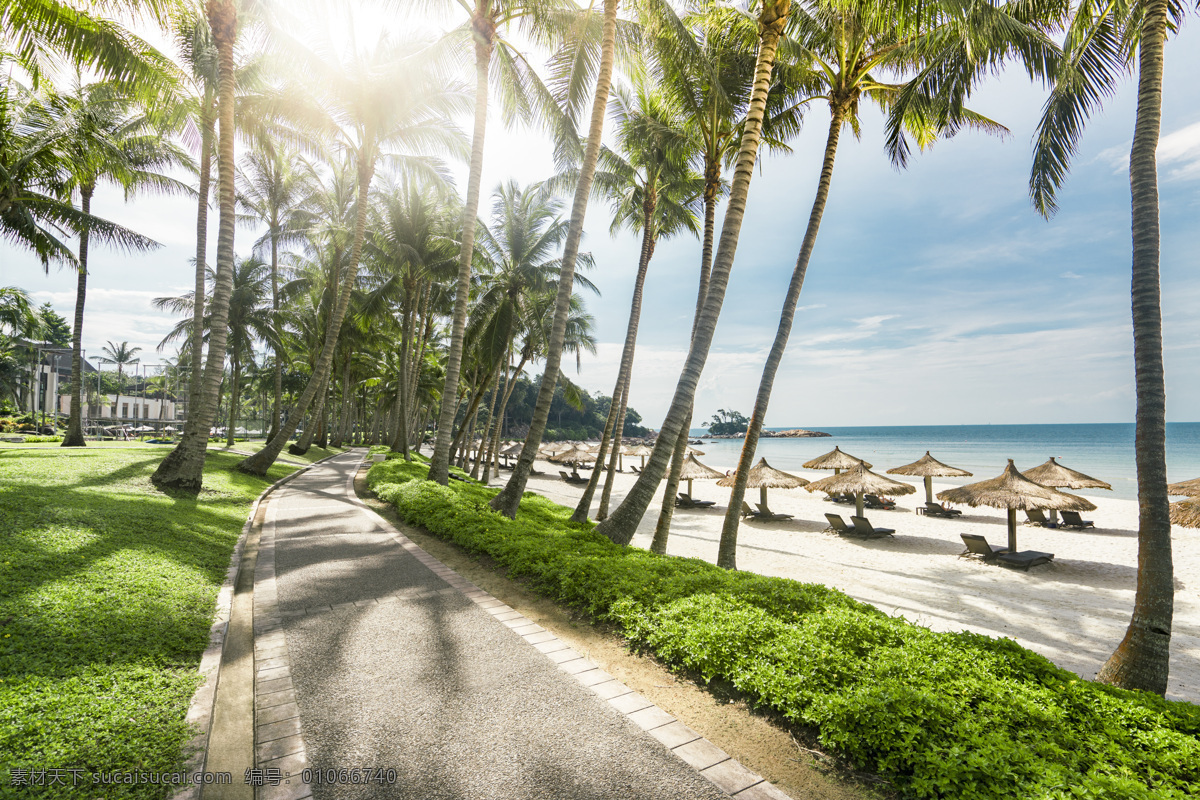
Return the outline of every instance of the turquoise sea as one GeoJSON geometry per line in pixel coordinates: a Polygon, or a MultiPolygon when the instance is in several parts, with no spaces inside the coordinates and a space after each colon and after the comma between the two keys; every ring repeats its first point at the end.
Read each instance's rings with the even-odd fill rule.
{"type": "MultiPolygon", "coordinates": [[[[1106,424],[985,425],[862,427],[789,426],[778,431],[798,427],[830,433],[831,437],[760,440],[756,454],[782,470],[800,470],[803,463],[838,446],[844,451],[872,463],[876,472],[916,461],[927,449],[941,462],[973,472],[971,479],[936,479],[940,482],[962,484],[998,476],[1011,457],[1020,471],[1039,465],[1053,455],[1061,464],[1113,484],[1113,492],[1080,489],[1079,494],[1136,499],[1136,478],[1133,423],[1106,424]]],[[[1182,422],[1167,424],[1168,479],[1172,482],[1200,477],[1200,423],[1182,422]]],[[[725,469],[736,466],[743,440],[704,440],[702,462],[725,469]]],[[[693,438],[703,438],[704,428],[693,428],[693,438]]]]}

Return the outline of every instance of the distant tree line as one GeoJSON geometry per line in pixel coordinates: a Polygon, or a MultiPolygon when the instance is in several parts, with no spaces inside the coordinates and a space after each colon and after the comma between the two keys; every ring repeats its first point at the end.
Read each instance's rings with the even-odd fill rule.
{"type": "Polygon", "coordinates": [[[718,409],[708,426],[709,435],[733,435],[746,433],[750,420],[738,411],[729,411],[725,409],[718,409]]]}

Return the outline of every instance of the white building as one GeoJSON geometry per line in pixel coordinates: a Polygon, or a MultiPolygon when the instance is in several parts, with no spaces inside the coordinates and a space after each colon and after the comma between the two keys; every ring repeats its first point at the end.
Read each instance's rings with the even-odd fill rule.
{"type": "MultiPolygon", "coordinates": [[[[84,416],[90,419],[124,423],[145,422],[153,423],[158,421],[171,422],[183,419],[183,405],[168,397],[164,399],[147,398],[126,394],[117,395],[109,394],[104,397],[103,404],[98,406],[84,401],[84,416]]],[[[61,395],[59,399],[59,414],[69,415],[71,408],[71,395],[61,395]]]]}

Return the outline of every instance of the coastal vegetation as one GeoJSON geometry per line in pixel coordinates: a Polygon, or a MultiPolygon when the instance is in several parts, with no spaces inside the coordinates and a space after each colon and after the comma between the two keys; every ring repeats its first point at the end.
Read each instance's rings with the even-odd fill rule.
{"type": "MultiPolygon", "coordinates": [[[[1021,71],[1050,90],[1034,150],[1030,190],[1037,210],[1049,216],[1085,123],[1125,72],[1137,72],[1140,96],[1130,163],[1133,229],[1132,293],[1141,550],[1136,604],[1128,634],[1100,676],[1116,686],[1166,692],[1174,587],[1166,488],[1157,180],[1163,50],[1188,9],[1164,0],[1117,3],[890,3],[883,0],[763,0],[749,7],[729,3],[597,2],[581,7],[566,0],[462,2],[467,19],[441,40],[381,38],[368,48],[297,34],[278,9],[214,0],[199,6],[155,0],[127,4],[136,24],[159,26],[174,36],[178,57],[169,59],[122,26],[58,0],[12,0],[0,13],[0,236],[41,260],[78,271],[71,374],[79,376],[89,250],[94,244],[143,251],[156,243],[92,210],[94,188],[105,180],[125,189],[183,190],[175,175],[195,171],[196,252],[193,291],[163,303],[182,315],[176,367],[187,376],[188,413],[182,437],[151,476],[164,491],[201,492],[211,429],[223,410],[229,445],[249,397],[271,409],[268,442],[237,465],[246,475],[265,476],[286,447],[294,457],[324,445],[387,444],[405,459],[433,431],[429,482],[446,486],[453,463],[488,477],[506,432],[524,439],[511,478],[487,504],[510,521],[522,513],[528,476],[543,439],[599,434],[607,470],[596,468],[573,519],[587,520],[603,473],[597,534],[626,547],[665,479],[655,549],[665,547],[697,391],[717,332],[761,148],[787,149],[812,106],[830,113],[819,177],[807,216],[774,209],[780,224],[806,218],[805,232],[749,420],[717,418],[747,433],[725,524],[721,566],[735,569],[738,510],[829,195],[841,135],[859,131],[864,103],[882,110],[888,155],[901,168],[919,150],[968,128],[1000,134],[1004,127],[968,108],[982,82],[1021,71]],[[629,409],[643,286],[658,242],[680,232],[698,235],[699,270],[690,348],[646,466],[615,510],[608,509],[619,439],[631,434],[629,409]],[[591,199],[608,200],[613,230],[628,227],[642,235],[626,335],[611,397],[588,397],[563,374],[562,358],[595,352],[594,321],[587,312],[591,257],[580,249],[591,199]],[[479,220],[489,98],[494,94],[505,121],[530,120],[552,135],[558,171],[534,187],[505,182],[494,194],[490,219],[479,220]],[[264,231],[249,258],[235,249],[236,225],[247,212],[264,231]],[[450,159],[470,164],[465,197],[446,178],[450,159]],[[215,259],[205,251],[211,209],[219,220],[215,259]],[[465,76],[456,57],[470,42],[474,76],[465,76]],[[536,64],[507,38],[515,33],[538,52],[536,64]],[[540,364],[540,381],[522,375],[540,364]],[[458,126],[470,114],[471,136],[458,126]]],[[[22,293],[5,290],[0,298],[0,398],[17,394],[17,338],[43,332],[22,293]]],[[[76,379],[65,446],[80,446],[85,388],[76,379]]],[[[668,626],[667,605],[636,612],[647,642],[668,626]]],[[[118,393],[132,353],[116,354],[118,393]]]]}
{"type": "Polygon", "coordinates": [[[1200,711],[1195,706],[1086,681],[1012,642],[971,633],[935,633],[822,586],[722,569],[708,563],[614,545],[590,524],[569,522],[570,510],[536,496],[528,496],[516,521],[490,511],[486,502],[496,491],[462,480],[443,487],[425,480],[425,463],[394,457],[371,468],[367,481],[378,497],[393,504],[401,518],[490,561],[533,590],[598,620],[616,624],[635,647],[645,648],[676,669],[731,685],[759,708],[777,714],[799,737],[810,737],[855,769],[883,776],[902,798],[1096,797],[1184,798],[1200,790],[1200,711]]]}

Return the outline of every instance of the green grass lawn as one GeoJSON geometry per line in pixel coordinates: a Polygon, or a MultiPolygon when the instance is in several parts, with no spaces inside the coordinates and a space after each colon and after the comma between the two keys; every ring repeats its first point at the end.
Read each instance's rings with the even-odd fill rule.
{"type": "Polygon", "coordinates": [[[180,770],[190,735],[184,720],[188,702],[198,683],[197,666],[207,643],[217,593],[252,501],[271,483],[294,469],[277,463],[265,480],[231,471],[239,456],[212,453],[208,460],[202,493],[197,498],[163,495],[148,480],[165,451],[144,448],[30,449],[0,451],[0,698],[0,797],[166,797],[167,789],[158,785],[18,788],[10,785],[12,769],[80,769],[90,773],[140,770],[166,772],[180,770]]]}
{"type": "MultiPolygon", "coordinates": [[[[286,446],[279,456],[280,460],[307,463],[313,463],[333,455],[344,452],[349,448],[321,448],[313,446],[303,455],[294,455],[288,452],[286,446]]],[[[237,442],[231,450],[249,453],[258,453],[265,445],[264,441],[248,441],[246,442],[237,442]]],[[[211,447],[226,449],[223,443],[219,445],[215,443],[211,447]]]]}

